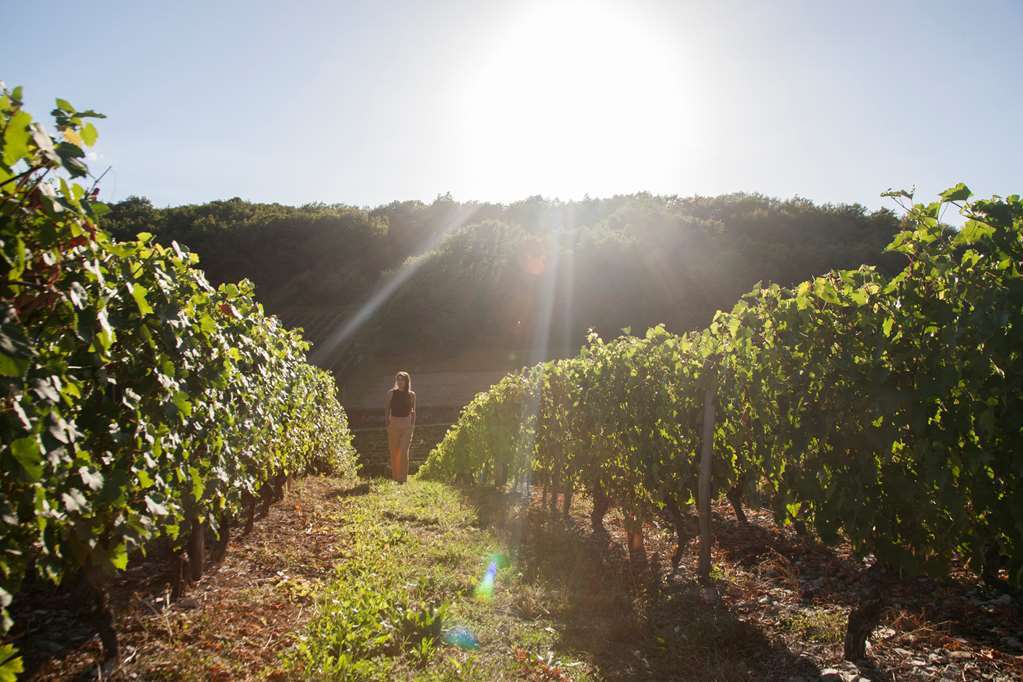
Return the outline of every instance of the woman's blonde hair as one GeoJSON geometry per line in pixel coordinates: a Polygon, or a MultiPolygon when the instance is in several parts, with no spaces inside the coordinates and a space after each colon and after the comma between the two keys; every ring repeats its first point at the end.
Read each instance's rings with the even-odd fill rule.
{"type": "Polygon", "coordinates": [[[400,384],[400,380],[404,379],[406,383],[406,390],[411,393],[411,378],[408,372],[404,371],[400,371],[395,375],[394,384],[394,390],[402,390],[400,384]]]}

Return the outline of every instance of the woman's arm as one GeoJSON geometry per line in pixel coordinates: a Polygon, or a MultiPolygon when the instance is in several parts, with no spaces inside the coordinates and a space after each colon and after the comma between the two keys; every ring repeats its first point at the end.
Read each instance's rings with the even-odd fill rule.
{"type": "Polygon", "coordinates": [[[415,427],[416,413],[415,406],[416,402],[416,398],[415,393],[411,393],[411,407],[410,416],[411,418],[410,423],[411,427],[415,427]]]}
{"type": "Polygon", "coordinates": [[[387,400],[385,404],[385,427],[389,426],[390,416],[390,404],[391,392],[388,392],[387,400]]]}

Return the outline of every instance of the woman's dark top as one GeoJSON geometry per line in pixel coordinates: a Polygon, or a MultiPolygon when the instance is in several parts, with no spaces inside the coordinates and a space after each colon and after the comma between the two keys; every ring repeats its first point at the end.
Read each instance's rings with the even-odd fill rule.
{"type": "Polygon", "coordinates": [[[392,417],[406,417],[410,415],[412,404],[412,398],[410,392],[401,390],[392,389],[390,401],[390,412],[392,417]]]}

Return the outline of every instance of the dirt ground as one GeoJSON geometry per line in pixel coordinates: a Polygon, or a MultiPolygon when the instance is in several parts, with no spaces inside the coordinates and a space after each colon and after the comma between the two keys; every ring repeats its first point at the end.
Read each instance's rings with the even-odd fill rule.
{"type": "MultiPolygon", "coordinates": [[[[257,520],[251,533],[234,539],[221,563],[208,565],[204,576],[178,602],[170,603],[170,576],[164,563],[144,561],[122,573],[110,590],[123,661],[116,676],[121,679],[238,679],[274,673],[280,649],[288,647],[312,613],[313,583],[330,571],[338,551],[338,536],[316,520],[337,506],[351,487],[327,477],[310,477],[296,483],[287,499],[272,506],[267,516],[257,520]]],[[[24,596],[15,603],[15,634],[26,658],[26,680],[96,679],[101,646],[89,619],[76,610],[73,594],[59,592],[24,596]]]]}
{"type": "Polygon", "coordinates": [[[850,557],[848,546],[828,548],[775,525],[767,510],[746,510],[751,524],[741,527],[727,503],[714,507],[713,587],[701,587],[696,576],[696,540],[691,543],[676,573],[672,571],[670,558],[676,546],[673,532],[649,524],[645,529],[646,560],[638,564],[625,553],[626,539],[620,516],[613,512],[606,521],[607,539],[591,532],[587,500],[576,502],[567,521],[555,522],[549,511],[540,511],[540,493],[535,491],[528,515],[536,518],[527,526],[535,537],[522,542],[523,563],[573,586],[575,598],[565,637],[578,637],[586,648],[599,652],[601,674],[609,678],[686,679],[773,679],[904,680],[1023,679],[1023,609],[1009,597],[960,572],[943,582],[923,578],[896,582],[886,589],[888,607],[868,646],[869,661],[858,666],[841,660],[846,616],[863,591],[863,564],[850,557]],[[600,642],[621,640],[618,630],[628,621],[633,629],[626,639],[638,662],[616,647],[600,648],[600,642]],[[617,614],[603,595],[610,589],[632,584],[620,598],[617,614]],[[590,555],[566,556],[566,546],[590,546],[590,555]]]}

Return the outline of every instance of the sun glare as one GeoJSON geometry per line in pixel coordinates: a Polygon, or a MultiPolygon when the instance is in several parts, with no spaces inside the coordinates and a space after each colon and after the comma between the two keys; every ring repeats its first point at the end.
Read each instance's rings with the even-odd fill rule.
{"type": "Polygon", "coordinates": [[[513,192],[555,194],[563,197],[623,189],[621,178],[630,177],[630,184],[643,185],[647,177],[673,170],[688,138],[695,134],[690,108],[692,84],[680,69],[678,53],[643,15],[624,9],[579,2],[547,3],[524,12],[490,51],[463,91],[455,116],[461,123],[459,133],[463,143],[463,158],[470,175],[489,186],[505,187],[513,192]]]}

